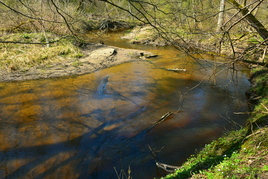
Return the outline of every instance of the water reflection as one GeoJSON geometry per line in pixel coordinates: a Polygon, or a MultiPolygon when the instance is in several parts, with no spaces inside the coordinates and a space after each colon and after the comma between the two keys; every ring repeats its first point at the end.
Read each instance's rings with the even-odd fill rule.
{"type": "Polygon", "coordinates": [[[170,57],[173,61],[165,60],[159,58],[148,62],[144,61],[128,63],[98,71],[92,74],[65,78],[8,83],[0,83],[0,160],[0,177],[5,178],[117,178],[116,172],[125,171],[130,167],[132,178],[151,178],[163,175],[162,171],[155,166],[155,160],[173,165],[178,165],[182,162],[196,149],[220,135],[224,130],[234,126],[231,119],[240,124],[244,123],[247,116],[242,115],[236,116],[233,111],[247,111],[244,95],[244,90],[248,88],[247,73],[238,71],[235,75],[223,65],[219,65],[215,74],[210,63],[204,62],[197,63],[188,60],[170,57]],[[180,111],[164,122],[152,128],[149,127],[168,111],[176,111],[180,111]],[[187,68],[188,72],[176,73],[162,69],[178,67],[187,68]],[[156,154],[152,153],[152,149],[156,150],[156,154]]]}

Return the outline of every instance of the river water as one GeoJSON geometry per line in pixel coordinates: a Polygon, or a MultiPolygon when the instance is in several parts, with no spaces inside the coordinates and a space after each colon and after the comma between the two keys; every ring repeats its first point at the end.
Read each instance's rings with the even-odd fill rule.
{"type": "Polygon", "coordinates": [[[160,56],[149,61],[140,61],[127,63],[97,71],[91,74],[61,78],[18,82],[0,83],[0,178],[101,178],[126,178],[130,176],[135,179],[160,177],[167,174],[155,165],[155,161],[173,165],[180,165],[192,154],[227,131],[233,129],[239,129],[245,122],[248,116],[237,112],[249,111],[244,93],[249,87],[248,77],[250,72],[242,66],[236,65],[236,71],[230,69],[223,63],[224,59],[219,59],[212,56],[203,55],[204,60],[194,60],[180,53],[171,47],[153,47],[129,44],[124,41],[109,38],[104,43],[124,47],[128,47],[151,51],[160,56]],[[165,113],[178,111],[163,122],[152,127],[165,113]],[[182,68],[188,70],[185,72],[174,72],[165,70],[165,68],[182,68]]]}

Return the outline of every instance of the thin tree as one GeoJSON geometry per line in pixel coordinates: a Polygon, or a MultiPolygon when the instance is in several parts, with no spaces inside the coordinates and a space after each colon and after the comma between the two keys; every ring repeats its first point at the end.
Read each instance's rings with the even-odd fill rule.
{"type": "Polygon", "coordinates": [[[225,0],[221,0],[220,2],[220,6],[218,19],[217,28],[217,32],[219,32],[222,26],[224,21],[224,17],[225,5],[225,0]]]}

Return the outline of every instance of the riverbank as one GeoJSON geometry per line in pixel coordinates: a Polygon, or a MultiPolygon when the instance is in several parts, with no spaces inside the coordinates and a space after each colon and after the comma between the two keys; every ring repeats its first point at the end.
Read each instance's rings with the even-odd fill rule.
{"type": "MultiPolygon", "coordinates": [[[[196,179],[203,178],[268,178],[268,140],[268,85],[268,71],[267,67],[257,63],[254,63],[259,54],[254,54],[248,61],[252,60],[253,63],[249,65],[251,69],[251,78],[249,79],[251,83],[251,89],[245,92],[249,99],[249,104],[252,108],[252,110],[246,126],[237,131],[232,131],[220,138],[208,144],[200,151],[193,155],[181,166],[170,166],[167,164],[156,164],[159,166],[168,169],[172,169],[176,168],[175,172],[165,177],[166,179],[185,178],[192,178],[196,179]]],[[[129,40],[130,43],[146,44],[150,45],[159,46],[170,45],[165,40],[153,33],[153,29],[149,27],[137,28],[122,38],[129,40]]],[[[208,37],[197,38],[191,38],[187,43],[191,45],[197,51],[218,53],[218,48],[215,44],[215,40],[211,39],[208,37]]],[[[236,55],[243,54],[247,46],[248,40],[252,37],[247,37],[247,39],[240,39],[241,44],[234,49],[237,52],[236,55]]],[[[233,52],[231,48],[222,46],[221,54],[231,56],[233,52]]]]}
{"type": "Polygon", "coordinates": [[[268,75],[268,70],[264,67],[259,67],[252,70],[251,82],[252,88],[247,93],[249,96],[249,103],[255,104],[254,108],[250,113],[250,117],[247,121],[247,125],[239,130],[231,132],[205,146],[202,150],[191,156],[183,165],[176,167],[177,168],[175,172],[164,177],[165,179],[186,178],[198,179],[201,178],[259,178],[261,179],[268,178],[268,110],[268,85],[267,81],[268,75]]]}
{"type": "MultiPolygon", "coordinates": [[[[93,72],[97,70],[132,61],[143,60],[147,58],[155,57],[157,55],[144,51],[140,50],[126,49],[99,44],[83,43],[81,49],[71,44],[66,45],[66,41],[59,42],[48,47],[44,44],[30,44],[26,47],[27,44],[15,44],[1,45],[4,50],[0,56],[4,59],[1,63],[0,81],[16,81],[38,79],[50,78],[85,74],[93,72]],[[65,42],[64,46],[61,45],[65,42]]],[[[38,34],[23,34],[24,38],[26,35],[28,40],[24,43],[32,43],[38,34]]]]}

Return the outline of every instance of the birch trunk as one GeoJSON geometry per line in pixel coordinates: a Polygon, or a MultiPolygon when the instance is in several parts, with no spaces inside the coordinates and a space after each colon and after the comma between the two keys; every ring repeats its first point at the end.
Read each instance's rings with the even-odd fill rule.
{"type": "Polygon", "coordinates": [[[217,32],[219,32],[221,28],[224,21],[224,16],[225,4],[225,0],[221,0],[220,2],[220,6],[218,19],[217,28],[217,32]]]}

